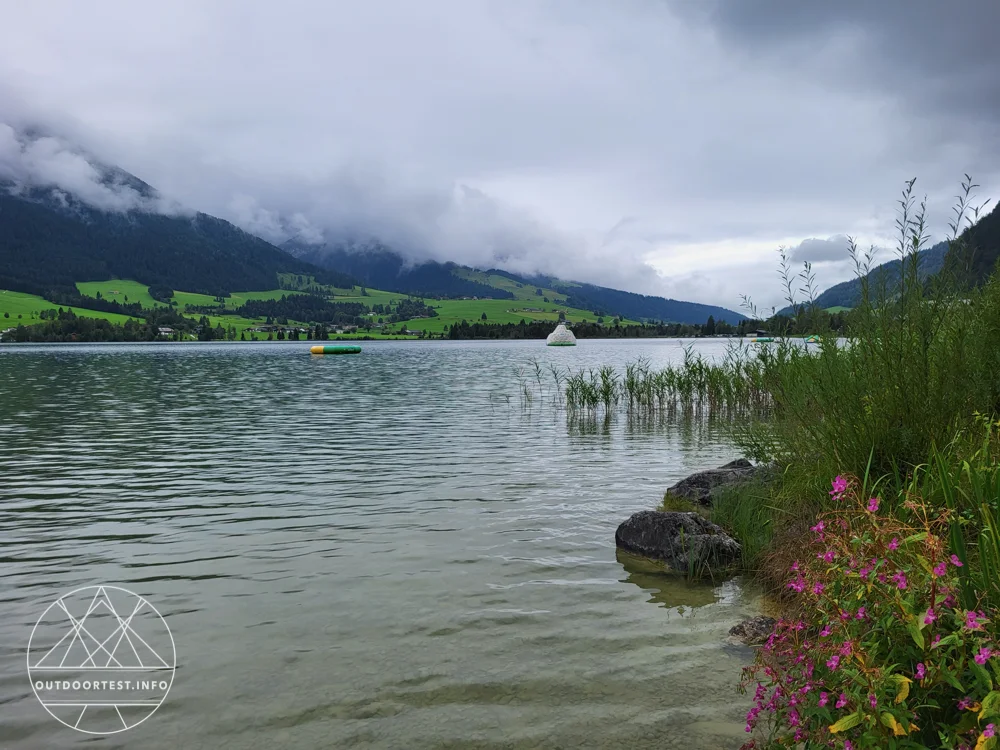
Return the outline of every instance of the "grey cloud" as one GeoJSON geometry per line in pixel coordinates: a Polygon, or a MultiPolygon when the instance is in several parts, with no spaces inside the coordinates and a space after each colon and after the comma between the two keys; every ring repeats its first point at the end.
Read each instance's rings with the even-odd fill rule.
{"type": "MultiPolygon", "coordinates": [[[[928,196],[932,235],[945,234],[949,202],[964,171],[977,177],[987,198],[1000,187],[1000,70],[992,39],[1000,3],[973,0],[957,4],[891,0],[839,3],[749,0],[570,2],[563,0],[451,0],[351,3],[176,0],[157,4],[96,0],[51,13],[43,3],[12,4],[0,32],[0,122],[43,120],[66,139],[141,177],[179,203],[227,218],[276,242],[294,236],[311,243],[378,238],[411,256],[541,271],[623,288],[733,306],[743,291],[780,305],[773,273],[773,248],[848,233],[879,244],[892,229],[894,200],[904,179],[916,176],[928,196]]],[[[57,149],[33,166],[51,182],[112,206],[123,194],[105,195],[87,172],[57,149]]]]}
{"type": "Polygon", "coordinates": [[[56,190],[56,198],[65,201],[65,196],[71,196],[92,207],[107,211],[125,212],[131,210],[140,210],[158,213],[177,213],[182,210],[177,203],[154,194],[146,195],[124,181],[124,176],[113,169],[100,169],[92,157],[79,151],[74,145],[52,135],[26,136],[5,123],[0,122],[0,181],[8,184],[11,191],[18,192],[28,188],[48,188],[56,190]]]}
{"type": "Polygon", "coordinates": [[[697,3],[676,3],[677,8],[695,14],[729,40],[735,41],[755,53],[763,52],[776,63],[804,63],[811,72],[843,77],[841,82],[856,90],[872,89],[897,92],[912,110],[932,115],[944,106],[962,117],[976,116],[995,123],[1000,106],[1000,59],[996,51],[996,30],[1000,25],[1000,4],[992,0],[964,0],[958,4],[931,0],[843,0],[839,2],[799,2],[795,0],[707,0],[697,3]]]}
{"type": "Polygon", "coordinates": [[[810,238],[803,241],[788,252],[790,260],[797,263],[806,262],[812,263],[830,261],[842,261],[847,258],[848,238],[842,234],[825,239],[810,238]]]}

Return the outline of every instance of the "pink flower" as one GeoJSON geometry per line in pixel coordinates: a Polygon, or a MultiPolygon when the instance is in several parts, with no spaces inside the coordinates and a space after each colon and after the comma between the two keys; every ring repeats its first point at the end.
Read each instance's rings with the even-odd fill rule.
{"type": "Polygon", "coordinates": [[[963,564],[956,554],[952,554],[950,558],[952,564],[956,567],[962,567],[963,564]]]}
{"type": "Polygon", "coordinates": [[[888,545],[888,549],[894,551],[898,549],[899,543],[898,538],[894,537],[893,538],[888,545]]]}
{"type": "Polygon", "coordinates": [[[872,709],[875,709],[877,706],[877,699],[875,695],[874,694],[870,694],[868,698],[869,699],[869,703],[872,709]]]}
{"type": "Polygon", "coordinates": [[[819,633],[820,637],[826,637],[830,635],[831,631],[830,625],[828,623],[819,633]]]}
{"type": "Polygon", "coordinates": [[[926,674],[925,665],[922,663],[917,663],[916,668],[915,675],[917,679],[922,680],[925,678],[926,674]]]}
{"type": "Polygon", "coordinates": [[[828,692],[821,692],[818,704],[821,708],[822,707],[826,706],[828,702],[828,692]]]}
{"type": "Polygon", "coordinates": [[[828,667],[832,670],[836,670],[839,665],[841,657],[835,653],[826,663],[827,667],[828,667]]]}
{"type": "Polygon", "coordinates": [[[935,576],[940,577],[946,575],[947,571],[947,562],[942,562],[933,568],[933,572],[935,576]]]}
{"type": "Polygon", "coordinates": [[[824,588],[823,584],[817,582],[813,585],[812,590],[813,594],[817,595],[817,596],[821,594],[824,588]]]}
{"type": "Polygon", "coordinates": [[[799,562],[795,561],[789,569],[793,572],[797,572],[799,569],[799,562]]]}
{"type": "MultiPolygon", "coordinates": [[[[933,609],[929,608],[926,613],[923,622],[926,626],[927,625],[931,624],[937,619],[933,609]]],[[[941,636],[936,636],[939,638],[941,636]]]]}
{"type": "Polygon", "coordinates": [[[931,645],[932,648],[936,647],[940,642],[941,640],[941,636],[942,635],[938,634],[932,638],[931,645]]]}
{"type": "Polygon", "coordinates": [[[975,612],[969,611],[966,616],[966,627],[972,630],[976,630],[981,628],[981,625],[979,621],[975,612]]]}
{"type": "Polygon", "coordinates": [[[904,573],[900,571],[893,575],[892,580],[896,583],[898,590],[903,590],[907,588],[907,581],[906,577],[904,573]]]}
{"type": "Polygon", "coordinates": [[[824,531],[825,527],[824,521],[820,520],[817,524],[809,529],[817,534],[821,534],[824,531]]]}
{"type": "Polygon", "coordinates": [[[842,493],[846,491],[847,487],[847,482],[842,476],[837,475],[832,482],[832,489],[829,494],[835,497],[834,498],[839,500],[842,493]]]}
{"type": "Polygon", "coordinates": [[[850,740],[845,740],[844,743],[844,750],[853,750],[854,747],[850,740]]]}
{"type": "Polygon", "coordinates": [[[979,651],[974,657],[975,662],[980,665],[985,665],[987,661],[992,655],[992,650],[986,647],[982,647],[979,651]]]}
{"type": "Polygon", "coordinates": [[[866,608],[863,606],[858,609],[856,616],[856,620],[864,620],[866,615],[866,608]]]}
{"type": "Polygon", "coordinates": [[[835,552],[831,549],[821,554],[817,552],[817,558],[822,560],[827,563],[831,563],[835,557],[835,552]]]}
{"type": "Polygon", "coordinates": [[[852,654],[853,645],[852,641],[848,640],[842,644],[839,650],[840,655],[844,657],[848,657],[852,654]]]}
{"type": "Polygon", "coordinates": [[[869,499],[867,506],[867,510],[872,513],[878,511],[879,507],[879,499],[874,497],[869,499]]]}
{"type": "Polygon", "coordinates": [[[989,738],[994,737],[996,728],[993,723],[987,725],[987,726],[982,733],[982,737],[989,738]]]}
{"type": "Polygon", "coordinates": [[[834,706],[839,709],[845,707],[848,701],[846,695],[842,692],[839,696],[837,701],[834,706]]]}
{"type": "Polygon", "coordinates": [[[964,697],[958,701],[957,706],[960,710],[966,710],[971,707],[972,703],[971,699],[968,697],[964,697]]]}

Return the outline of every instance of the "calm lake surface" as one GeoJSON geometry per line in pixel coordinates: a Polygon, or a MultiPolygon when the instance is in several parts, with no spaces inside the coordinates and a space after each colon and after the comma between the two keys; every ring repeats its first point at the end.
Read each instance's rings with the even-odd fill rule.
{"type": "MultiPolygon", "coordinates": [[[[734,690],[749,651],[726,643],[727,630],[758,604],[738,583],[692,586],[615,551],[614,528],[632,513],[655,506],[666,487],[689,473],[736,457],[723,432],[703,425],[571,419],[546,397],[522,409],[514,368],[537,358],[544,366],[620,366],[641,356],[658,365],[683,358],[678,341],[585,341],[575,348],[546,348],[542,342],[364,342],[362,355],[310,357],[307,343],[0,346],[0,745],[6,748],[98,747],[203,748],[736,748],[742,740],[747,701],[734,690]],[[161,612],[175,639],[178,669],[166,701],[146,722],[104,739],[74,732],[48,715],[34,696],[25,666],[31,628],[49,604],[76,587],[115,584],[144,596],[161,612]]],[[[698,342],[695,348],[712,356],[724,350],[723,342],[698,342]]]]}

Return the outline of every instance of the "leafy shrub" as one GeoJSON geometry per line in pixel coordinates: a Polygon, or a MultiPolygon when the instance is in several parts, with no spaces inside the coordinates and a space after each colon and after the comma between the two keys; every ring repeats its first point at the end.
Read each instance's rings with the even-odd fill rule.
{"type": "Polygon", "coordinates": [[[1000,715],[1000,691],[993,689],[1000,680],[1000,661],[993,610],[979,602],[969,609],[961,605],[959,573],[967,564],[943,541],[954,519],[952,509],[930,505],[917,495],[903,495],[892,515],[855,480],[836,477],[831,494],[836,508],[820,515],[801,559],[793,564],[788,588],[797,596],[797,614],[781,620],[752,666],[745,668],[741,690],[755,684],[755,703],[748,715],[747,730],[758,735],[743,748],[830,747],[846,749],[939,747],[963,750],[995,748],[1000,715]]]}

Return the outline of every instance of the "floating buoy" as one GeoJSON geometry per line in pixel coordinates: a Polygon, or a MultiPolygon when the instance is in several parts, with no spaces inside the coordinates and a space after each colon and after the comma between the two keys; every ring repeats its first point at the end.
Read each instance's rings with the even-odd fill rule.
{"type": "Polygon", "coordinates": [[[553,332],[548,335],[546,342],[548,346],[576,346],[576,339],[573,333],[566,328],[565,324],[560,323],[553,332]]]}
{"type": "Polygon", "coordinates": [[[310,353],[318,355],[325,354],[350,354],[361,353],[362,350],[360,346],[333,346],[315,345],[310,348],[310,353]]]}

